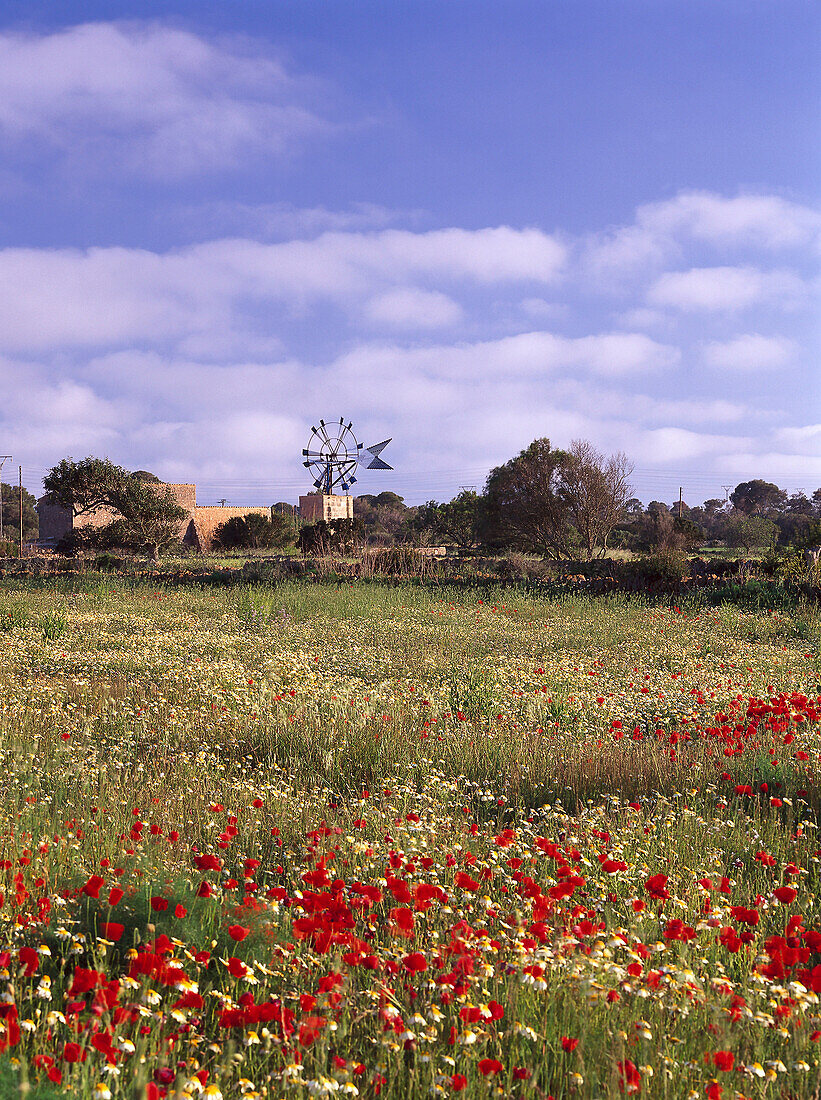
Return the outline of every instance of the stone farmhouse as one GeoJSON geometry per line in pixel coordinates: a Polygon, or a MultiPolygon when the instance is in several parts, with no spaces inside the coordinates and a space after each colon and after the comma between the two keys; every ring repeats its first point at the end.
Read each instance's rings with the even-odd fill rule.
{"type": "MultiPolygon", "coordinates": [[[[228,519],[253,513],[270,519],[273,509],[253,506],[204,506],[196,504],[196,486],[192,484],[158,483],[157,487],[171,490],[175,500],[187,513],[180,526],[180,537],[183,543],[201,551],[211,550],[214,545],[214,535],[217,527],[228,519]]],[[[39,546],[54,547],[60,539],[77,529],[105,526],[117,517],[110,509],[102,508],[74,517],[70,510],[49,502],[47,497],[42,497],[37,504],[39,523],[39,546]]]]}

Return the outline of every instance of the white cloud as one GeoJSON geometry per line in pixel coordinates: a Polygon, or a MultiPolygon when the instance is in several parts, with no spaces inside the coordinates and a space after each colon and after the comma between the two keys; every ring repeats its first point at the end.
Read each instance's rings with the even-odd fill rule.
{"type": "Polygon", "coordinates": [[[751,449],[742,449],[716,458],[716,468],[745,480],[753,478],[762,478],[783,485],[784,479],[790,479],[795,485],[802,485],[809,490],[821,483],[821,456],[810,456],[766,450],[756,452],[751,449]]]}
{"type": "Polygon", "coordinates": [[[787,447],[791,451],[801,455],[821,457],[821,424],[815,424],[797,427],[787,427],[776,430],[773,437],[776,444],[782,447],[787,447]]]}
{"type": "Polygon", "coordinates": [[[640,275],[657,270],[669,259],[671,253],[676,254],[677,250],[669,239],[661,237],[645,226],[633,225],[612,230],[607,233],[591,235],[583,249],[582,268],[585,275],[593,277],[600,286],[618,291],[623,289],[622,280],[626,277],[640,275]]]}
{"type": "Polygon", "coordinates": [[[799,278],[789,271],[764,272],[749,266],[735,267],[724,266],[705,268],[693,268],[687,271],[664,273],[648,289],[647,298],[651,305],[674,308],[686,311],[704,310],[709,311],[741,310],[760,303],[792,304],[802,296],[803,286],[799,278]]]}
{"type": "Polygon", "coordinates": [[[682,192],[672,199],[638,206],[633,224],[589,235],[582,248],[583,269],[597,279],[619,290],[619,278],[647,275],[680,257],[695,244],[723,249],[733,248],[743,251],[767,249],[771,251],[818,246],[821,235],[821,212],[774,195],[750,194],[728,197],[705,191],[682,192]]]}
{"type": "Polygon", "coordinates": [[[638,458],[649,462],[660,463],[672,462],[713,455],[734,447],[750,447],[752,441],[748,438],[704,433],[673,427],[664,427],[638,433],[631,452],[638,458]]]}
{"type": "Polygon", "coordinates": [[[0,36],[0,134],[21,146],[33,139],[80,164],[91,160],[115,170],[123,166],[140,173],[162,176],[234,166],[250,153],[284,154],[300,139],[325,125],[304,101],[309,98],[306,82],[294,79],[277,60],[242,50],[237,43],[210,42],[187,31],[151,23],[88,23],[47,35],[7,32],[0,36]]]}
{"type": "Polygon", "coordinates": [[[572,360],[580,366],[585,366],[595,373],[604,376],[619,376],[636,372],[666,369],[676,365],[680,357],[679,349],[662,344],[641,333],[612,333],[602,335],[589,336],[566,342],[572,350],[572,360]]]}
{"type": "Polygon", "coordinates": [[[349,415],[365,443],[394,435],[390,458],[398,473],[385,478],[361,478],[360,491],[399,486],[414,500],[449,494],[452,484],[481,483],[489,466],[507,459],[538,436],[548,436],[558,447],[577,437],[589,438],[604,451],[625,450],[639,466],[697,462],[700,469],[728,469],[737,455],[739,476],[769,476],[755,446],[770,456],[794,453],[768,469],[813,480],[811,455],[817,446],[818,427],[782,428],[770,436],[703,431],[704,424],[743,423],[751,433],[750,409],[722,400],[660,399],[601,382],[590,367],[597,336],[566,340],[549,333],[530,333],[494,341],[409,348],[387,343],[360,346],[315,363],[297,360],[221,365],[170,357],[154,352],[120,351],[71,365],[65,357],[52,364],[0,361],[0,380],[10,399],[0,414],[0,427],[13,453],[44,468],[68,454],[104,453],[127,466],[151,469],[167,479],[198,481],[202,498],[224,495],[241,504],[295,498],[306,486],[300,458],[311,415],[349,415]]]}
{"type": "Polygon", "coordinates": [[[637,208],[636,223],[657,236],[686,236],[723,246],[734,244],[775,250],[805,245],[817,239],[821,230],[821,214],[817,211],[774,195],[748,194],[729,198],[710,192],[695,191],[681,193],[672,200],[644,205],[637,208]]]}
{"type": "Polygon", "coordinates": [[[366,302],[365,315],[368,320],[377,325],[397,328],[425,330],[452,326],[462,318],[462,308],[452,299],[440,292],[428,291],[413,287],[396,287],[366,302]]]}
{"type": "Polygon", "coordinates": [[[197,228],[199,237],[234,235],[268,239],[312,238],[326,232],[364,231],[382,229],[396,223],[418,220],[419,215],[413,212],[397,211],[372,203],[356,203],[345,209],[334,210],[323,206],[301,207],[285,202],[252,204],[224,200],[176,208],[173,212],[174,221],[182,220],[187,227],[197,228]]]}
{"type": "MultiPolygon", "coordinates": [[[[274,303],[302,310],[324,299],[349,307],[359,316],[357,302],[413,281],[471,281],[482,285],[555,280],[564,259],[564,248],[540,231],[501,227],[472,231],[449,229],[420,233],[392,229],[377,233],[327,233],[314,240],[267,244],[245,239],[218,240],[167,253],[125,248],[95,248],[87,250],[7,249],[0,251],[0,345],[10,349],[40,349],[58,346],[103,346],[135,342],[149,345],[210,334],[238,333],[235,315],[246,309],[274,303]]],[[[438,298],[438,316],[442,318],[446,304],[438,298]]]]}
{"type": "Polygon", "coordinates": [[[617,317],[618,323],[628,328],[655,328],[666,327],[670,324],[668,316],[659,310],[654,310],[644,307],[640,307],[625,312],[617,317]]]}
{"type": "Polygon", "coordinates": [[[713,341],[706,344],[703,350],[704,361],[709,366],[719,370],[770,370],[782,368],[789,364],[796,351],[793,341],[779,337],[768,337],[754,333],[739,335],[727,341],[713,341]]]}

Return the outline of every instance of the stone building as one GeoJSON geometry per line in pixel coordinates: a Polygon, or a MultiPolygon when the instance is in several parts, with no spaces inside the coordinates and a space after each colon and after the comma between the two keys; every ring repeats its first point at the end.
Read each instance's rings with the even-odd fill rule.
{"type": "Polygon", "coordinates": [[[328,522],[335,520],[353,518],[353,498],[347,495],[313,493],[299,497],[299,512],[300,520],[305,523],[315,523],[321,520],[328,522]]]}
{"type": "MultiPolygon", "coordinates": [[[[272,510],[266,507],[204,506],[196,505],[196,485],[187,483],[157,483],[157,489],[170,489],[175,500],[186,512],[185,518],[181,521],[179,534],[182,542],[202,552],[213,548],[215,531],[220,524],[233,517],[258,514],[270,520],[272,510]]],[[[53,547],[64,537],[75,530],[104,527],[117,517],[116,513],[106,508],[97,509],[74,517],[70,510],[50,502],[47,496],[36,502],[39,521],[39,546],[53,547]]]]}

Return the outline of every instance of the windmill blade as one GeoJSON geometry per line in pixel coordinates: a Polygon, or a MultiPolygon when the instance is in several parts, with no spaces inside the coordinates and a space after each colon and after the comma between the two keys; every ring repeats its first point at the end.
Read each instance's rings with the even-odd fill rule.
{"type": "Polygon", "coordinates": [[[367,467],[370,470],[391,470],[394,468],[378,457],[374,457],[367,467]]]}
{"type": "Polygon", "coordinates": [[[388,444],[392,441],[392,437],[388,439],[367,448],[368,452],[375,457],[379,456],[388,444]]]}

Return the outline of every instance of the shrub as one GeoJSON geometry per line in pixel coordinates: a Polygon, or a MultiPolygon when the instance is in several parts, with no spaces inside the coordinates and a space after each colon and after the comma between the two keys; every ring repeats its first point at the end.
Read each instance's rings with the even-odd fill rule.
{"type": "Polygon", "coordinates": [[[623,564],[628,576],[647,585],[657,585],[676,584],[685,578],[689,573],[689,564],[686,555],[680,550],[673,548],[667,548],[641,559],[623,564]]]}
{"type": "Polygon", "coordinates": [[[313,524],[303,526],[299,533],[297,543],[303,554],[323,556],[328,554],[350,550],[355,546],[362,534],[362,523],[357,517],[353,519],[320,520],[313,524]]]}
{"type": "Polygon", "coordinates": [[[404,547],[382,549],[370,556],[370,562],[373,572],[377,574],[396,576],[428,576],[439,572],[439,562],[437,558],[430,555],[421,553],[418,549],[404,547]]]}
{"type": "Polygon", "coordinates": [[[68,617],[62,612],[58,610],[49,610],[40,619],[39,624],[44,642],[56,640],[68,631],[70,624],[68,617]]]}
{"type": "Polygon", "coordinates": [[[269,519],[255,512],[233,517],[218,526],[214,537],[216,545],[224,549],[266,549],[283,548],[293,543],[294,535],[292,523],[284,516],[274,513],[269,519]]]}
{"type": "Polygon", "coordinates": [[[108,552],[104,552],[97,555],[94,560],[94,566],[101,571],[114,571],[120,568],[122,564],[122,559],[115,555],[108,552]]]}
{"type": "Polygon", "coordinates": [[[6,609],[6,610],[0,617],[0,630],[7,633],[16,629],[26,627],[29,623],[31,618],[27,607],[21,603],[15,603],[6,609]]]}
{"type": "Polygon", "coordinates": [[[55,548],[58,553],[67,557],[75,557],[94,547],[87,531],[75,529],[69,532],[58,541],[55,548]]]}

